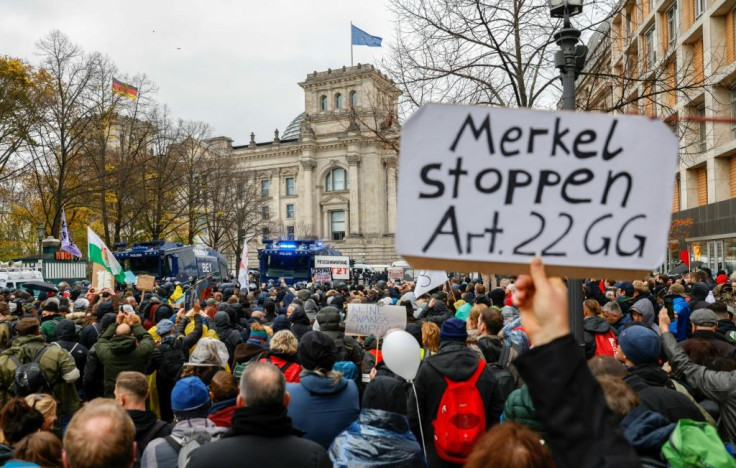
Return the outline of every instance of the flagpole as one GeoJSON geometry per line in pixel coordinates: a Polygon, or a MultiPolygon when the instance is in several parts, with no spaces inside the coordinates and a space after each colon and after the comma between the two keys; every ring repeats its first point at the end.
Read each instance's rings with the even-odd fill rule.
{"type": "Polygon", "coordinates": [[[352,20],[350,23],[350,34],[351,52],[351,68],[353,65],[353,51],[352,32],[353,27],[352,22],[352,20]]]}

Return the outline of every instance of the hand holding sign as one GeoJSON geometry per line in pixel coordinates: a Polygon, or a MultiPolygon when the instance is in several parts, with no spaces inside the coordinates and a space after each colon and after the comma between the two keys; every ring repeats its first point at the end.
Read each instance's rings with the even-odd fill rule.
{"type": "Polygon", "coordinates": [[[666,247],[678,141],[664,123],[641,117],[463,106],[425,105],[403,127],[397,221],[396,250],[415,267],[484,271],[492,263],[495,271],[523,273],[530,258],[538,254],[545,258],[549,269],[558,274],[581,277],[604,272],[626,276],[653,269],[662,262],[666,247]]]}

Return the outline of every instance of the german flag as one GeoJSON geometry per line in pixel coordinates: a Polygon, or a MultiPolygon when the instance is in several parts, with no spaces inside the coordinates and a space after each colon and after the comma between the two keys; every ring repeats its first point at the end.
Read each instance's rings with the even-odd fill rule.
{"type": "Polygon", "coordinates": [[[138,94],[138,90],[137,88],[125,83],[118,80],[113,77],[112,88],[112,92],[119,94],[132,100],[136,99],[138,94]]]}

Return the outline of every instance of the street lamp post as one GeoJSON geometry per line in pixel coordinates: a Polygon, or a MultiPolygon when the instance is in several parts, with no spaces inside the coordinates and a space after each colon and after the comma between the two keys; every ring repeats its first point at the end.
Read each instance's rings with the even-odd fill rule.
{"type": "MultiPolygon", "coordinates": [[[[550,14],[553,18],[563,18],[563,27],[553,35],[555,42],[561,48],[555,54],[555,65],[560,71],[560,76],[563,87],[563,110],[575,110],[575,81],[584,65],[588,50],[586,46],[578,43],[581,33],[571,25],[570,18],[582,13],[583,0],[549,0],[550,14]]],[[[568,305],[571,331],[578,345],[583,346],[583,319],[582,304],[584,300],[583,289],[583,280],[574,278],[568,278],[568,305]]]]}
{"type": "Polygon", "coordinates": [[[45,236],[45,225],[41,224],[39,224],[37,228],[38,242],[38,246],[39,256],[43,256],[43,249],[42,251],[43,246],[42,242],[45,236]]]}

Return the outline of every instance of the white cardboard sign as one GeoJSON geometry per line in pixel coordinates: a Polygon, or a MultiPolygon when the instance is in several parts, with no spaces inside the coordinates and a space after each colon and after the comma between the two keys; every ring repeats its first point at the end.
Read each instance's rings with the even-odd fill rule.
{"type": "Polygon", "coordinates": [[[349,280],[349,257],[345,256],[315,256],[315,268],[330,268],[332,279],[339,280],[349,280]]]}
{"type": "Polygon", "coordinates": [[[378,338],[383,337],[391,329],[395,328],[406,329],[406,308],[402,306],[391,306],[380,303],[378,304],[348,304],[348,312],[345,323],[345,333],[349,335],[354,335],[367,336],[372,334],[378,338]]]}
{"type": "Polygon", "coordinates": [[[666,124],[646,117],[431,104],[423,106],[406,123],[402,130],[396,240],[396,251],[416,268],[439,269],[470,268],[466,271],[525,272],[532,256],[540,255],[552,273],[580,277],[602,273],[615,273],[620,277],[652,270],[663,262],[667,244],[678,142],[666,124]]]}

